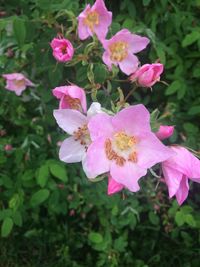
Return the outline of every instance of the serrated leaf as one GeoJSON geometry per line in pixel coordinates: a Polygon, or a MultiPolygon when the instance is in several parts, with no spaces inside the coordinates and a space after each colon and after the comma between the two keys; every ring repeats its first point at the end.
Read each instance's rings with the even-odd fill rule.
{"type": "Polygon", "coordinates": [[[13,21],[13,29],[14,35],[16,39],[19,46],[22,47],[25,41],[26,33],[25,21],[23,19],[16,17],[13,21]]]}
{"type": "Polygon", "coordinates": [[[182,42],[182,47],[186,47],[192,44],[198,40],[200,39],[200,31],[195,30],[190,33],[186,35],[182,42]]]}
{"type": "Polygon", "coordinates": [[[68,180],[67,172],[66,171],[65,167],[57,163],[50,163],[49,166],[51,174],[57,178],[64,182],[67,182],[68,180]]]}
{"type": "Polygon", "coordinates": [[[13,220],[9,217],[8,217],[4,219],[1,227],[1,236],[3,237],[7,237],[10,233],[12,231],[13,225],[13,220]]]}
{"type": "Polygon", "coordinates": [[[150,222],[154,225],[158,225],[159,223],[159,217],[153,212],[149,212],[149,218],[150,222]]]}
{"type": "Polygon", "coordinates": [[[90,232],[88,237],[90,241],[96,244],[98,244],[102,242],[103,242],[103,238],[101,234],[94,232],[90,232]]]}
{"type": "Polygon", "coordinates": [[[42,166],[41,166],[36,177],[37,181],[38,184],[43,188],[46,184],[48,180],[49,174],[49,169],[47,164],[46,164],[42,166]]]}
{"type": "Polygon", "coordinates": [[[188,112],[189,115],[200,115],[200,106],[194,106],[190,108],[188,112]]]}
{"type": "Polygon", "coordinates": [[[16,225],[21,227],[22,225],[22,217],[20,212],[18,211],[17,211],[13,213],[13,220],[15,225],[16,223],[16,225]]]}
{"type": "Polygon", "coordinates": [[[177,81],[171,82],[173,83],[169,86],[165,92],[165,95],[169,95],[173,94],[178,91],[182,84],[180,81],[176,80],[177,81]]]}
{"type": "Polygon", "coordinates": [[[176,211],[175,220],[178,226],[182,226],[185,222],[185,218],[184,220],[185,214],[180,211],[178,211],[177,213],[176,211]]]}
{"type": "Polygon", "coordinates": [[[193,216],[190,214],[189,214],[185,216],[185,222],[192,227],[195,227],[196,225],[196,221],[195,221],[193,216]]]}
{"type": "Polygon", "coordinates": [[[34,206],[40,205],[42,203],[47,199],[48,199],[50,192],[48,189],[40,189],[40,190],[33,194],[30,201],[31,205],[34,206]]]}

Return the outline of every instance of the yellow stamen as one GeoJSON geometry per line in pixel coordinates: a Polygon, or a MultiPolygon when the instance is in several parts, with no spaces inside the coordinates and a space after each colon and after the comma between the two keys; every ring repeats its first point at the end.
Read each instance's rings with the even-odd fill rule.
{"type": "Polygon", "coordinates": [[[25,85],[25,80],[23,79],[21,80],[15,80],[14,82],[16,86],[20,88],[21,87],[25,85]]]}
{"type": "Polygon", "coordinates": [[[81,110],[81,104],[80,99],[76,98],[73,98],[68,95],[67,96],[66,94],[65,99],[69,105],[70,108],[72,109],[81,110]]]}
{"type": "Polygon", "coordinates": [[[109,47],[109,51],[110,49],[111,57],[110,55],[111,60],[120,62],[126,58],[128,54],[128,45],[127,43],[122,41],[117,41],[119,42],[112,43],[109,47]]]}
{"type": "Polygon", "coordinates": [[[123,132],[119,132],[114,135],[114,141],[116,145],[116,146],[119,150],[123,151],[127,150],[131,148],[136,144],[136,140],[134,136],[129,136],[125,133],[123,132]]]}
{"type": "Polygon", "coordinates": [[[90,11],[92,12],[88,12],[87,16],[84,21],[85,24],[89,27],[92,32],[94,31],[94,26],[97,26],[99,23],[99,14],[95,11],[90,11]]]}
{"type": "Polygon", "coordinates": [[[88,129],[87,124],[86,124],[81,127],[79,127],[77,131],[74,131],[73,136],[74,136],[74,140],[77,141],[79,141],[81,145],[84,145],[86,149],[91,140],[90,137],[88,129]]]}

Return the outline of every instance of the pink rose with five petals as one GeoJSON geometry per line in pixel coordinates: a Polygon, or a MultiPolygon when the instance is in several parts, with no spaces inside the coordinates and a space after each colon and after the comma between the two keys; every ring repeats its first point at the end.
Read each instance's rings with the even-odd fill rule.
{"type": "Polygon", "coordinates": [[[172,136],[174,132],[174,126],[171,126],[161,125],[156,133],[155,133],[157,137],[161,140],[168,138],[172,136]]]}
{"type": "Polygon", "coordinates": [[[139,62],[137,57],[134,54],[139,52],[146,48],[149,42],[149,38],[138,36],[140,35],[133,34],[126,29],[123,29],[117,33],[109,40],[103,40],[102,42],[103,48],[104,46],[105,51],[103,55],[103,60],[110,70],[111,70],[113,63],[116,67],[118,65],[122,72],[123,72],[128,75],[129,75],[135,71],[138,67],[139,62]]]}
{"type": "Polygon", "coordinates": [[[166,184],[167,184],[169,193],[169,197],[171,198],[175,195],[180,206],[184,201],[185,201],[188,195],[189,190],[189,186],[188,179],[191,179],[192,181],[200,183],[200,160],[198,159],[190,152],[185,148],[180,146],[172,146],[170,147],[171,151],[175,152],[175,155],[168,159],[162,163],[162,168],[166,184]]]}
{"type": "Polygon", "coordinates": [[[17,96],[21,95],[21,93],[25,90],[27,86],[35,86],[35,84],[34,84],[22,74],[20,73],[13,73],[9,74],[3,74],[2,77],[6,79],[6,86],[5,88],[11,91],[14,91],[17,96]]]}
{"type": "Polygon", "coordinates": [[[147,169],[159,162],[162,162],[174,154],[170,149],[163,145],[151,130],[150,123],[150,115],[147,109],[141,104],[139,105],[131,106],[122,110],[114,116],[110,116],[106,114],[98,114],[91,118],[88,124],[88,128],[90,133],[90,137],[92,141],[88,148],[86,156],[83,162],[83,167],[86,174],[90,179],[92,179],[101,174],[105,173],[109,173],[116,182],[126,187],[131,191],[135,192],[139,190],[138,180],[147,173],[147,169]]]}
{"type": "Polygon", "coordinates": [[[164,69],[163,64],[157,63],[153,63],[155,64],[146,64],[142,66],[134,73],[130,76],[130,80],[133,82],[137,81],[137,84],[143,87],[151,87],[158,81],[160,81],[160,75],[162,74],[163,70],[164,69]]]}
{"type": "Polygon", "coordinates": [[[64,38],[54,38],[51,42],[50,44],[52,49],[53,49],[53,55],[55,58],[57,60],[61,62],[66,62],[71,60],[74,54],[74,50],[73,46],[70,41],[64,38]]]}
{"type": "Polygon", "coordinates": [[[90,135],[88,129],[88,123],[91,118],[96,114],[102,112],[101,107],[99,103],[93,102],[90,108],[87,113],[87,116],[83,115],[82,113],[76,110],[68,109],[64,109],[54,110],[54,116],[60,128],[61,128],[71,136],[67,138],[62,142],[59,153],[59,157],[61,161],[68,163],[81,162],[85,157],[88,145],[91,143],[90,135]]]}
{"type": "Polygon", "coordinates": [[[68,86],[63,86],[57,87],[51,91],[56,98],[60,99],[59,108],[62,109],[74,109],[85,112],[87,111],[86,95],[84,90],[81,88],[75,85],[72,85],[68,86]]]}
{"type": "Polygon", "coordinates": [[[108,31],[108,27],[111,25],[112,19],[112,12],[108,11],[103,0],[96,0],[95,4],[91,7],[89,3],[84,10],[83,10],[78,17],[78,34],[80,39],[83,40],[87,39],[90,36],[94,36],[92,35],[96,34],[99,40],[104,39],[105,39],[106,36],[108,31]]]}

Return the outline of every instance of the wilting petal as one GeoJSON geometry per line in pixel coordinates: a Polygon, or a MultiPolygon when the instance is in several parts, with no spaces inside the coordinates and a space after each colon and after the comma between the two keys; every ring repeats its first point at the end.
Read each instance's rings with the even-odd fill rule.
{"type": "Polygon", "coordinates": [[[108,183],[107,194],[109,195],[114,194],[122,190],[124,187],[122,184],[120,184],[117,182],[109,175],[108,179],[108,183]]]}
{"type": "Polygon", "coordinates": [[[61,128],[69,134],[71,134],[72,135],[77,129],[85,124],[87,124],[87,117],[83,115],[83,114],[76,110],[66,109],[60,109],[58,110],[54,110],[54,113],[53,113],[59,127],[61,128]]]}
{"type": "Polygon", "coordinates": [[[101,108],[101,104],[97,102],[93,102],[87,112],[87,117],[89,117],[89,118],[99,113],[103,113],[102,109],[101,108]]]}
{"type": "Polygon", "coordinates": [[[179,172],[176,170],[165,165],[165,162],[163,162],[162,165],[162,169],[165,181],[167,185],[169,193],[169,196],[170,198],[174,196],[177,192],[180,186],[181,181],[183,177],[183,175],[179,172]]]}
{"type": "Polygon", "coordinates": [[[124,166],[119,166],[114,162],[112,162],[111,165],[110,172],[112,177],[119,183],[123,185],[129,189],[130,191],[135,192],[139,190],[140,188],[138,184],[138,180],[143,176],[145,176],[147,171],[146,170],[139,167],[135,164],[128,162],[125,163],[124,166]]]}
{"type": "Polygon", "coordinates": [[[85,149],[86,148],[77,141],[75,141],[73,137],[70,137],[66,139],[62,142],[60,149],[59,154],[60,161],[61,160],[67,163],[73,163],[82,161],[83,158],[86,152],[85,149]]]}
{"type": "Polygon", "coordinates": [[[188,179],[189,178],[183,177],[181,181],[180,186],[176,194],[177,202],[178,200],[179,205],[183,205],[182,204],[187,198],[189,192],[189,188],[188,179]]]}

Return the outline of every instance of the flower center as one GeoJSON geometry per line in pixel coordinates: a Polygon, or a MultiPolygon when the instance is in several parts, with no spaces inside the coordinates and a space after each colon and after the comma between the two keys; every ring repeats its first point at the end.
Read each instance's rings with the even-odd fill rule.
{"type": "Polygon", "coordinates": [[[129,136],[125,133],[123,132],[119,132],[114,135],[114,141],[117,148],[122,151],[127,150],[131,148],[136,144],[136,140],[134,136],[129,136]]]}
{"type": "Polygon", "coordinates": [[[120,62],[126,58],[128,54],[128,45],[127,43],[122,41],[117,41],[119,42],[112,43],[109,47],[109,51],[110,49],[111,57],[110,55],[111,60],[120,62]]]}
{"type": "Polygon", "coordinates": [[[82,109],[80,99],[76,98],[73,98],[68,95],[67,96],[66,94],[65,99],[71,109],[75,109],[81,111],[82,111],[82,109]]]}
{"type": "Polygon", "coordinates": [[[85,24],[89,27],[92,32],[94,31],[94,26],[99,24],[99,14],[95,11],[90,11],[92,12],[88,12],[87,16],[84,21],[85,24]]]}
{"type": "Polygon", "coordinates": [[[115,134],[113,140],[107,139],[105,142],[105,151],[106,155],[109,160],[114,160],[118,166],[123,166],[127,160],[128,161],[135,163],[137,162],[137,154],[135,150],[135,146],[137,143],[137,141],[135,137],[134,136],[130,136],[123,132],[120,132],[115,134]]]}
{"type": "Polygon", "coordinates": [[[89,131],[87,125],[88,124],[84,124],[82,127],[78,127],[77,131],[74,131],[73,136],[75,141],[79,141],[81,145],[85,146],[85,148],[86,150],[88,146],[91,142],[89,131]]]}
{"type": "Polygon", "coordinates": [[[25,85],[25,80],[23,79],[21,80],[15,80],[14,83],[18,88],[20,88],[25,85]]]}
{"type": "Polygon", "coordinates": [[[67,45],[66,47],[65,45],[61,47],[61,50],[62,54],[67,54],[67,45]]]}

